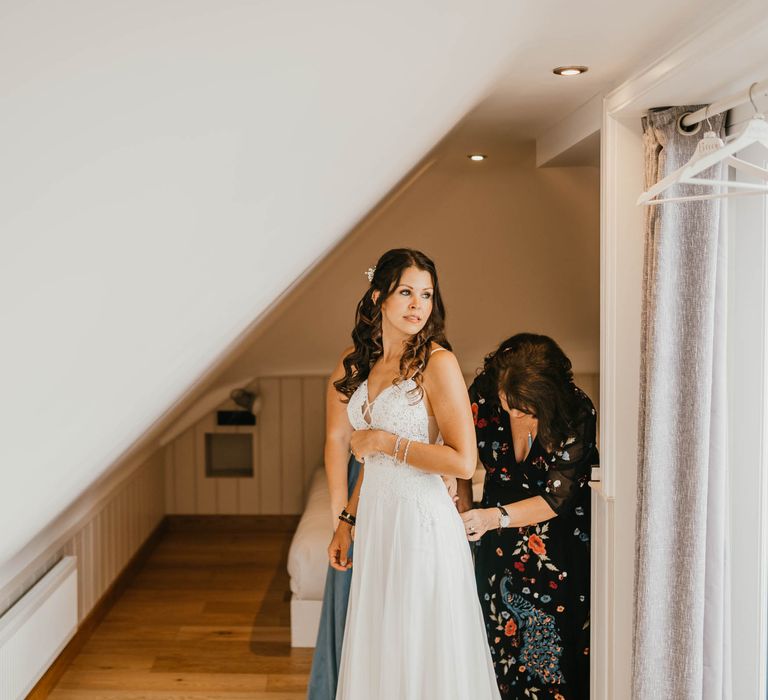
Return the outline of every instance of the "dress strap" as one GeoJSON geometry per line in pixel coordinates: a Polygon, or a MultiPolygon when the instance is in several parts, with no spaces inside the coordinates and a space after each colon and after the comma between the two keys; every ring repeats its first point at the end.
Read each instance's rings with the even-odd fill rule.
{"type": "MultiPolygon", "coordinates": [[[[430,356],[442,350],[446,350],[447,349],[439,346],[438,347],[430,352],[430,356]]],[[[413,374],[409,377],[406,379],[411,380],[412,380],[418,372],[418,370],[415,370],[413,374]]]]}

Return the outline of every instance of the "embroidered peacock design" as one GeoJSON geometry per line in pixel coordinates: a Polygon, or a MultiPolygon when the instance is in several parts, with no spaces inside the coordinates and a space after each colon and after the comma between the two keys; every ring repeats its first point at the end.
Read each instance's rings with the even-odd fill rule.
{"type": "Polygon", "coordinates": [[[521,641],[518,660],[530,674],[537,676],[543,683],[556,684],[564,682],[564,678],[560,669],[560,657],[563,650],[561,638],[557,630],[553,616],[534,606],[519,594],[512,592],[510,580],[504,576],[500,583],[502,601],[513,617],[517,626],[517,633],[521,641]]]}

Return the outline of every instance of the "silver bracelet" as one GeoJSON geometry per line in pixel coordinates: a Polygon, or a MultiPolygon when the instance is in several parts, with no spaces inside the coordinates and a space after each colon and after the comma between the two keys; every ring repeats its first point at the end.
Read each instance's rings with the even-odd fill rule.
{"type": "Polygon", "coordinates": [[[411,441],[412,440],[408,439],[404,452],[402,463],[407,463],[407,461],[408,451],[411,444],[411,441]]]}
{"type": "Polygon", "coordinates": [[[397,461],[397,456],[402,438],[400,435],[396,436],[396,440],[394,450],[392,457],[395,462],[397,461]]]}

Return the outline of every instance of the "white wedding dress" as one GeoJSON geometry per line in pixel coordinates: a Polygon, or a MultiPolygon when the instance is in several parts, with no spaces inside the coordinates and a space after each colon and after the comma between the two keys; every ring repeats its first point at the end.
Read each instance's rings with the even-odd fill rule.
{"type": "MultiPolygon", "coordinates": [[[[355,531],[352,579],[336,698],[340,700],[483,700],[500,698],[474,579],[473,565],[463,523],[440,476],[414,468],[383,454],[366,458],[355,531]]],[[[410,379],[384,389],[371,405],[367,399],[367,379],[356,389],[347,406],[348,416],[355,429],[378,428],[424,444],[436,440],[437,428],[418,393],[407,393],[417,385],[410,379]]]]}

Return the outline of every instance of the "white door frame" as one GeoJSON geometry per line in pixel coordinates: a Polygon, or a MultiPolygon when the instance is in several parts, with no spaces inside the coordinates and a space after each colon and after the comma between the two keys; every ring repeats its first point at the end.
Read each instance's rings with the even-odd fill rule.
{"type": "MultiPolygon", "coordinates": [[[[728,312],[728,392],[729,396],[728,473],[732,503],[730,525],[731,616],[734,631],[731,654],[733,698],[766,698],[765,667],[768,651],[768,388],[768,197],[740,197],[728,202],[728,312]]],[[[746,104],[732,111],[729,121],[738,131],[753,112],[752,105],[746,104]]],[[[739,155],[766,167],[766,155],[763,147],[756,146],[739,155]]],[[[745,180],[741,174],[734,173],[735,178],[745,180]]]]}
{"type": "Polygon", "coordinates": [[[671,105],[707,103],[768,77],[768,13],[763,2],[750,0],[732,4],[725,12],[606,96],[604,100],[601,145],[601,413],[600,421],[602,482],[593,494],[592,629],[592,700],[629,700],[631,696],[632,624],[635,542],[637,432],[640,360],[640,319],[643,254],[643,210],[634,204],[643,187],[643,163],[640,116],[649,108],[671,105]]]}

